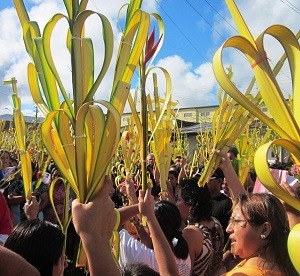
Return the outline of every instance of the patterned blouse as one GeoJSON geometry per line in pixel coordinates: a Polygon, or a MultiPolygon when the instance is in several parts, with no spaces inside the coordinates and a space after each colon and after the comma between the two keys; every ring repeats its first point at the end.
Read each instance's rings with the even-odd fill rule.
{"type": "Polygon", "coordinates": [[[222,227],[220,223],[217,219],[213,217],[214,222],[215,224],[213,228],[211,229],[203,225],[195,224],[195,226],[199,228],[202,233],[204,238],[203,243],[203,249],[201,254],[195,258],[192,275],[207,275],[211,276],[214,272],[220,268],[222,260],[223,254],[223,247],[224,235],[222,227]]]}

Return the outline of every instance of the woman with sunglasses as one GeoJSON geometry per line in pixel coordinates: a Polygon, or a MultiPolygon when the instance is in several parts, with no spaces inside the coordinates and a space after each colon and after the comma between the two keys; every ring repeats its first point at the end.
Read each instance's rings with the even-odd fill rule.
{"type": "Polygon", "coordinates": [[[211,216],[212,210],[212,204],[209,192],[207,186],[201,187],[198,186],[198,178],[193,178],[191,179],[185,179],[179,183],[179,190],[176,196],[176,202],[181,215],[182,223],[182,233],[188,244],[192,267],[192,275],[213,275],[220,268],[223,252],[223,230],[219,221],[211,216]]]}

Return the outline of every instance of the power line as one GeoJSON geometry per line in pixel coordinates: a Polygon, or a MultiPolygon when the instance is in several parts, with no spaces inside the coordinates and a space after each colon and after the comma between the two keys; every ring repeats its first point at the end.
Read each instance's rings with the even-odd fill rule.
{"type": "Polygon", "coordinates": [[[235,30],[237,32],[239,31],[228,21],[227,20],[227,19],[218,12],[207,0],[203,0],[220,16],[233,30],[235,30]]]}
{"type": "Polygon", "coordinates": [[[181,34],[189,43],[192,47],[199,55],[199,56],[203,58],[206,62],[211,63],[211,62],[206,59],[198,50],[191,41],[185,34],[178,26],[165,10],[160,3],[156,0],[155,0],[157,4],[160,8],[166,15],[168,18],[173,24],[176,28],[181,34]]]}
{"type": "Polygon", "coordinates": [[[186,4],[187,2],[188,4],[201,18],[215,31],[219,36],[225,40],[227,39],[221,35],[223,34],[221,34],[211,25],[209,21],[205,19],[199,11],[187,0],[186,0],[186,4]]]}
{"type": "Polygon", "coordinates": [[[300,15],[300,11],[297,7],[287,0],[284,0],[283,2],[283,0],[280,0],[281,2],[294,11],[300,15]],[[286,3],[284,2],[284,1],[286,1],[286,3]]]}

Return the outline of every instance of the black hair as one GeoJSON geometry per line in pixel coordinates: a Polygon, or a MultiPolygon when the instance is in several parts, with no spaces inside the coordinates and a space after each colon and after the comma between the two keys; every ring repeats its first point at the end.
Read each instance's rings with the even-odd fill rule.
{"type": "Polygon", "coordinates": [[[160,274],[156,271],[151,268],[145,264],[141,263],[134,263],[130,264],[126,264],[124,267],[121,268],[121,275],[124,276],[159,276],[160,274]]]}
{"type": "Polygon", "coordinates": [[[52,276],[53,266],[57,264],[63,252],[64,236],[62,232],[57,225],[50,223],[52,222],[36,220],[26,220],[18,224],[7,239],[5,243],[5,247],[20,255],[28,261],[32,265],[39,270],[41,276],[52,276]]]}
{"type": "Polygon", "coordinates": [[[159,223],[161,228],[165,235],[173,251],[175,256],[179,259],[185,260],[188,256],[189,250],[188,245],[186,241],[183,237],[181,231],[179,230],[181,225],[181,216],[179,211],[176,205],[168,201],[162,200],[155,203],[155,207],[154,209],[155,215],[159,223]]]}
{"type": "Polygon", "coordinates": [[[203,220],[210,220],[212,213],[212,203],[209,191],[206,185],[199,187],[198,184],[199,177],[194,177],[190,179],[185,179],[180,182],[179,187],[181,191],[181,196],[186,205],[191,206],[190,214],[188,219],[190,223],[197,223],[203,220]]]}
{"type": "Polygon", "coordinates": [[[229,147],[231,148],[227,151],[233,153],[235,157],[237,157],[239,153],[236,147],[235,146],[231,146],[233,147],[229,147]]]}
{"type": "Polygon", "coordinates": [[[169,170],[168,174],[172,174],[176,179],[178,179],[179,173],[177,170],[169,170]]]}

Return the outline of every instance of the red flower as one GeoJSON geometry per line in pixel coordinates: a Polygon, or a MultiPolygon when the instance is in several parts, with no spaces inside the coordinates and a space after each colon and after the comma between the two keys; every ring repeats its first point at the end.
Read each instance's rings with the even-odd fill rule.
{"type": "Polygon", "coordinates": [[[154,28],[148,39],[146,43],[145,55],[144,64],[145,66],[148,61],[149,61],[154,54],[162,38],[162,34],[156,43],[154,45],[155,30],[154,28]]]}

